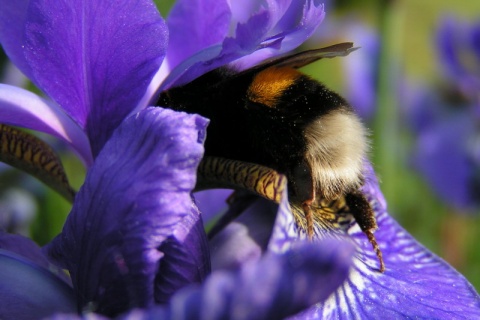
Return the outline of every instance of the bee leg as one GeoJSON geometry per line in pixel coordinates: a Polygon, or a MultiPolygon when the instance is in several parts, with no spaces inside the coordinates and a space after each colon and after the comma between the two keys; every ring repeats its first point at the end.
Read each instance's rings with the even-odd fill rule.
{"type": "Polygon", "coordinates": [[[302,208],[304,212],[307,224],[307,235],[309,240],[312,241],[314,232],[313,225],[313,214],[311,208],[312,204],[314,201],[314,199],[310,199],[305,201],[302,203],[302,208]]]}
{"type": "Polygon", "coordinates": [[[364,232],[372,246],[376,254],[380,264],[379,270],[383,273],[385,270],[385,266],[382,254],[378,244],[374,235],[374,231],[378,228],[375,217],[374,213],[367,199],[362,193],[358,192],[354,192],[346,195],[346,200],[352,214],[363,232],[364,232]]]}
{"type": "Polygon", "coordinates": [[[291,173],[293,177],[292,181],[289,181],[289,192],[290,200],[295,203],[300,203],[304,213],[307,225],[307,235],[309,240],[313,240],[314,230],[314,226],[312,206],[315,204],[316,197],[315,196],[315,186],[312,177],[311,169],[309,165],[306,161],[303,161],[295,167],[291,173]]]}
{"type": "Polygon", "coordinates": [[[302,201],[302,206],[307,224],[307,235],[309,240],[311,241],[313,240],[314,230],[314,226],[313,215],[312,206],[315,202],[316,198],[315,199],[315,194],[313,191],[313,184],[311,188],[310,194],[307,200],[302,201]]]}

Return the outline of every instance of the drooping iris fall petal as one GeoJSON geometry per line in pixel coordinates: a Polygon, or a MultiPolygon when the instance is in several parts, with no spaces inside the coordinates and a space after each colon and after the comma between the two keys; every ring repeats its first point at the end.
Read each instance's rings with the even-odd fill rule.
{"type": "Polygon", "coordinates": [[[453,318],[464,319],[480,317],[480,297],[464,277],[441,259],[421,245],[388,215],[385,202],[381,194],[371,168],[367,167],[368,177],[364,190],[373,205],[375,211],[379,229],[374,233],[382,251],[386,267],[385,273],[378,272],[378,260],[366,237],[356,224],[348,232],[358,246],[348,278],[326,301],[301,314],[296,320],[304,317],[345,319],[358,318],[381,319],[420,318],[449,319],[453,318]]]}

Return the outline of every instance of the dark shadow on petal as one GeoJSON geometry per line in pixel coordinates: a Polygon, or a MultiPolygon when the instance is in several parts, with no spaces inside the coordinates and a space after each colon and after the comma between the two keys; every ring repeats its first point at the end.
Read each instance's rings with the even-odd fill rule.
{"type": "Polygon", "coordinates": [[[164,254],[164,258],[160,261],[160,265],[158,273],[155,279],[155,302],[161,304],[168,302],[172,294],[184,287],[193,283],[201,283],[210,272],[210,253],[202,219],[197,207],[192,206],[192,214],[184,218],[181,222],[177,224],[175,231],[161,245],[158,250],[164,254]]]}

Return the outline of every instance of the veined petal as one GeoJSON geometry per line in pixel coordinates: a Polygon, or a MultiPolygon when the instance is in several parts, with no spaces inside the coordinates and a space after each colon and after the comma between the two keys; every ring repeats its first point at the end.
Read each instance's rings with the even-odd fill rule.
{"type": "Polygon", "coordinates": [[[370,178],[364,189],[366,193],[373,202],[379,228],[375,235],[382,251],[386,267],[385,273],[378,272],[378,262],[374,252],[365,236],[357,225],[348,232],[359,246],[347,281],[333,294],[323,304],[319,304],[299,316],[298,319],[312,318],[331,319],[403,319],[407,318],[436,319],[472,319],[480,317],[480,298],[471,285],[467,282],[465,278],[442,260],[434,255],[418,243],[387,214],[383,198],[379,193],[377,181],[370,178]]]}
{"type": "Polygon", "coordinates": [[[226,65],[235,61],[235,67],[241,69],[253,65],[266,58],[290,51],[304,42],[321,22],[323,18],[323,5],[318,4],[316,0],[292,1],[285,0],[280,2],[268,1],[249,17],[247,21],[236,23],[234,35],[226,38],[222,42],[203,49],[182,62],[173,69],[171,73],[162,84],[160,90],[164,90],[170,87],[184,84],[216,68],[226,65]],[[281,30],[281,26],[289,26],[288,30],[281,30]]]}
{"type": "MultiPolygon", "coordinates": [[[[209,71],[216,69],[253,52],[264,47],[262,43],[270,25],[271,14],[267,9],[253,15],[246,23],[237,25],[235,37],[228,37],[221,43],[213,45],[198,52],[182,62],[173,70],[162,85],[162,89],[167,89],[173,85],[177,86],[187,83],[209,71]]],[[[266,45],[272,45],[270,42],[266,45]]],[[[273,45],[277,46],[278,42],[273,45]]]]}
{"type": "Polygon", "coordinates": [[[282,196],[280,204],[278,207],[278,211],[272,234],[269,243],[269,250],[273,252],[283,252],[289,248],[293,242],[297,240],[299,236],[299,230],[296,224],[292,213],[290,207],[288,199],[288,193],[286,187],[282,196]]]}
{"type": "Polygon", "coordinates": [[[167,41],[167,28],[152,1],[146,0],[131,1],[127,0],[113,2],[105,0],[97,1],[31,0],[27,18],[26,29],[25,55],[40,88],[56,101],[88,134],[94,156],[98,153],[113,131],[121,122],[138,104],[151,80],[161,63],[165,53],[167,41]]]}
{"type": "Polygon", "coordinates": [[[3,84],[0,84],[0,123],[22,127],[50,134],[63,140],[69,144],[79,155],[86,165],[90,165],[93,162],[89,142],[85,132],[69,117],[65,114],[61,108],[52,101],[42,98],[26,90],[16,87],[3,84]]]}
{"type": "MultiPolygon", "coordinates": [[[[42,318],[57,313],[64,312],[75,312],[75,303],[73,291],[67,284],[48,270],[19,255],[0,248],[0,318],[5,319],[27,319],[42,318]]],[[[39,247],[35,249],[39,254],[39,247]]],[[[27,249],[24,245],[22,249],[27,249]]]]}
{"type": "Polygon", "coordinates": [[[187,288],[175,294],[167,307],[157,308],[145,312],[135,311],[119,318],[124,320],[131,319],[150,319],[154,318],[171,319],[230,319],[234,320],[275,319],[281,319],[294,314],[311,305],[326,298],[343,281],[347,275],[353,247],[335,242],[325,242],[319,245],[304,242],[299,243],[287,252],[281,255],[269,253],[257,262],[245,264],[238,272],[214,272],[201,287],[193,288],[187,288]]]}
{"type": "Polygon", "coordinates": [[[16,1],[2,0],[0,2],[1,11],[0,9],[0,43],[3,49],[10,59],[30,80],[35,81],[31,68],[25,58],[23,45],[25,24],[27,16],[27,11],[30,1],[31,0],[20,0],[16,1]]]}
{"type": "MultiPolygon", "coordinates": [[[[79,310],[91,304],[98,313],[113,315],[131,308],[152,306],[154,302],[155,280],[164,254],[159,248],[172,236],[185,243],[176,233],[182,220],[192,215],[192,201],[190,193],[195,185],[197,165],[203,154],[203,143],[206,120],[201,117],[159,108],[149,108],[125,120],[105,146],[87,175],[85,183],[78,193],[72,210],[61,233],[48,247],[49,255],[70,271],[77,295],[79,310]]],[[[182,234],[188,235],[188,231],[183,229],[182,234]]],[[[189,224],[182,224],[184,229],[189,224]]]]}

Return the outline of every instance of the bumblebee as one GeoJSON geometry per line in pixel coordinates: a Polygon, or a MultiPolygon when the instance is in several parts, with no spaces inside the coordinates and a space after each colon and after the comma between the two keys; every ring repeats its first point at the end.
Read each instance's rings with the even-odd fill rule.
{"type": "Polygon", "coordinates": [[[240,72],[224,67],[212,71],[183,86],[169,89],[160,95],[158,105],[185,112],[199,114],[210,119],[205,144],[205,157],[199,169],[199,179],[204,181],[210,187],[242,187],[273,200],[277,196],[267,195],[259,186],[263,170],[278,180],[283,174],[287,178],[290,204],[298,225],[312,238],[320,225],[330,225],[332,230],[350,212],[373,246],[379,260],[381,273],[385,270],[381,252],[373,234],[377,226],[372,208],[360,189],[364,183],[363,166],[369,145],[367,131],[346,100],[317,81],[296,70],[319,59],[347,55],[355,49],[352,43],[341,43],[329,47],[301,52],[270,60],[240,72]]]}

